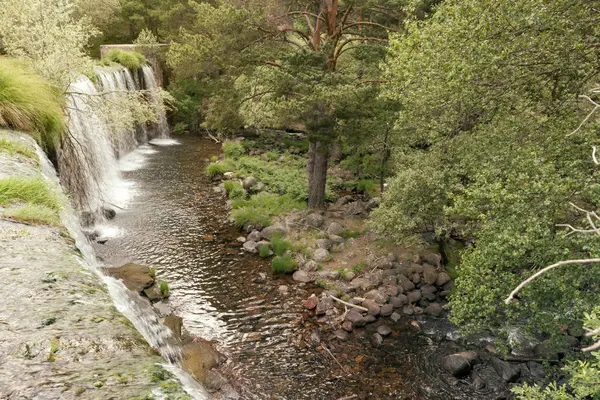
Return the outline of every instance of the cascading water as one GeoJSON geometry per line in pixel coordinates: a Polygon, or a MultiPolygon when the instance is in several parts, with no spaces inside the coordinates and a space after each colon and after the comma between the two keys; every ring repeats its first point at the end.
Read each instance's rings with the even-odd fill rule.
{"type": "MultiPolygon", "coordinates": [[[[158,98],[156,90],[158,88],[155,76],[152,67],[148,65],[144,65],[142,68],[145,86],[146,89],[150,91],[150,95],[154,104],[157,104],[162,100],[158,98]]],[[[161,107],[156,107],[157,111],[157,122],[155,126],[156,133],[155,138],[169,138],[169,129],[165,113],[161,111],[161,107]]]]}

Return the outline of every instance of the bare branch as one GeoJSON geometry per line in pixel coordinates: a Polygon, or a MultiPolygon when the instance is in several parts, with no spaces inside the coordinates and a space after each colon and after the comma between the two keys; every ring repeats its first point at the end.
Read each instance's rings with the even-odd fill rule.
{"type": "Polygon", "coordinates": [[[589,352],[594,351],[600,349],[600,341],[599,341],[594,344],[588,347],[582,349],[583,352],[589,352]]]}
{"type": "Polygon", "coordinates": [[[567,137],[572,135],[578,132],[583,126],[593,115],[600,107],[600,104],[597,103],[588,96],[586,95],[581,95],[578,97],[586,99],[594,105],[594,107],[592,111],[591,111],[574,131],[567,135],[567,137]]]}

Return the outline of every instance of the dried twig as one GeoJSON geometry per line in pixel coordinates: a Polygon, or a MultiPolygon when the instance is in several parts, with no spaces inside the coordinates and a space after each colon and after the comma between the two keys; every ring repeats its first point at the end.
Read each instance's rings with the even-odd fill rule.
{"type": "Polygon", "coordinates": [[[343,372],[347,374],[348,373],[346,369],[343,366],[337,359],[324,343],[321,343],[321,347],[325,349],[328,353],[334,360],[342,370],[343,372]]]}
{"type": "Polygon", "coordinates": [[[352,304],[344,301],[334,296],[330,295],[331,298],[336,301],[347,306],[359,309],[363,311],[368,311],[368,309],[364,307],[352,304]]]}

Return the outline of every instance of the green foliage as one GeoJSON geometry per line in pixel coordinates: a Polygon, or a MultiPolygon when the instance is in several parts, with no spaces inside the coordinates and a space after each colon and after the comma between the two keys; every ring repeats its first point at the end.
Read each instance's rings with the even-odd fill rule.
{"type": "Polygon", "coordinates": [[[350,229],[346,229],[340,233],[340,236],[344,238],[345,239],[353,238],[357,238],[362,235],[363,232],[360,230],[350,229]]]}
{"type": "Polygon", "coordinates": [[[253,208],[262,210],[266,214],[273,216],[281,215],[306,208],[306,204],[303,202],[296,201],[287,195],[278,195],[266,192],[261,192],[261,193],[251,196],[249,200],[239,199],[234,200],[231,205],[234,210],[240,208],[253,208]]]}
{"type": "Polygon", "coordinates": [[[365,267],[365,263],[361,263],[363,262],[357,264],[352,267],[352,271],[358,274],[358,273],[362,272],[362,271],[365,267]]]}
{"type": "Polygon", "coordinates": [[[64,115],[62,109],[63,100],[57,91],[41,78],[30,71],[21,62],[0,56],[0,126],[24,131],[32,135],[45,149],[54,149],[64,131],[64,115]]]}
{"type": "Polygon", "coordinates": [[[272,268],[273,272],[279,273],[283,273],[288,274],[294,272],[296,269],[296,264],[291,256],[287,255],[288,256],[279,256],[275,257],[272,261],[272,268]]]}
{"type": "Polygon", "coordinates": [[[238,159],[245,153],[245,149],[242,143],[237,141],[225,141],[222,145],[223,152],[226,158],[238,159]]]}
{"type": "Polygon", "coordinates": [[[366,180],[360,180],[357,185],[356,187],[358,192],[360,192],[373,196],[376,192],[376,188],[379,182],[374,180],[370,180],[364,179],[366,180]]]}
{"type": "Polygon", "coordinates": [[[349,275],[349,271],[347,269],[340,267],[339,266],[336,270],[338,271],[340,277],[345,280],[347,279],[349,275]]]}
{"type": "Polygon", "coordinates": [[[249,206],[242,207],[236,208],[231,211],[231,218],[236,226],[240,227],[240,228],[247,224],[251,224],[258,228],[261,227],[266,227],[271,225],[271,220],[265,210],[257,207],[249,206]]]}
{"type": "Polygon", "coordinates": [[[230,199],[234,200],[239,199],[243,199],[245,198],[247,193],[246,192],[241,183],[236,181],[225,181],[224,183],[224,187],[230,199]]]}
{"type": "Polygon", "coordinates": [[[117,63],[133,71],[142,68],[147,62],[147,61],[144,55],[138,52],[134,51],[124,51],[117,49],[111,49],[105,58],[110,62],[117,63]]]}
{"type": "Polygon", "coordinates": [[[232,172],[235,168],[235,164],[230,160],[223,160],[225,161],[213,162],[207,166],[206,171],[207,175],[212,178],[219,175],[223,175],[226,172],[232,172]]]}
{"type": "Polygon", "coordinates": [[[43,206],[55,212],[61,211],[61,203],[57,194],[48,187],[46,181],[41,178],[8,178],[0,180],[0,206],[5,207],[15,204],[22,203],[43,206]]]}
{"type": "Polygon", "coordinates": [[[286,251],[289,250],[293,250],[293,244],[288,241],[287,241],[280,236],[277,236],[277,235],[272,238],[271,243],[274,252],[276,256],[283,256],[286,251]]]}
{"type": "Polygon", "coordinates": [[[258,249],[259,253],[259,255],[261,258],[265,258],[270,256],[270,249],[268,245],[264,244],[262,245],[260,245],[258,249]]]}
{"type": "Polygon", "coordinates": [[[315,285],[321,288],[325,289],[329,289],[331,288],[331,284],[323,280],[316,280],[315,283],[315,285]]]}
{"type": "Polygon", "coordinates": [[[33,160],[38,161],[36,153],[29,147],[25,145],[15,141],[2,138],[0,138],[0,152],[4,152],[13,155],[20,155],[33,160]]]}
{"type": "Polygon", "coordinates": [[[161,281],[159,284],[159,289],[162,294],[164,297],[168,297],[169,295],[169,286],[167,282],[161,281]]]}

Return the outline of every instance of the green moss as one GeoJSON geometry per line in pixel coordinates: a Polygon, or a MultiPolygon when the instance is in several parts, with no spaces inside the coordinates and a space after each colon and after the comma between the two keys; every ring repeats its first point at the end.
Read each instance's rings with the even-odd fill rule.
{"type": "Polygon", "coordinates": [[[27,132],[33,136],[41,146],[48,150],[52,150],[58,142],[64,131],[65,125],[62,107],[63,101],[61,94],[44,80],[26,68],[22,62],[8,58],[0,57],[0,126],[6,127],[27,132]]]}
{"type": "Polygon", "coordinates": [[[214,162],[208,165],[206,169],[207,175],[212,178],[219,175],[223,175],[226,172],[230,172],[235,169],[235,165],[232,160],[223,160],[225,161],[214,162]]]}
{"type": "Polygon", "coordinates": [[[315,285],[324,289],[328,289],[332,286],[330,284],[323,280],[317,280],[316,282],[315,280],[315,285]]]}
{"type": "Polygon", "coordinates": [[[293,273],[296,269],[296,264],[292,257],[288,255],[289,256],[281,256],[275,257],[272,261],[272,268],[273,272],[280,273],[293,273]]]}
{"type": "Polygon", "coordinates": [[[117,49],[112,49],[106,56],[104,62],[111,62],[120,64],[125,67],[131,70],[135,70],[140,69],[143,65],[147,63],[145,56],[140,53],[133,51],[124,51],[117,49]]]}
{"type": "Polygon", "coordinates": [[[245,148],[241,142],[233,141],[225,141],[222,146],[222,149],[225,156],[230,158],[237,159],[242,156],[245,152],[245,148]]]}
{"type": "Polygon", "coordinates": [[[1,138],[0,137],[0,152],[4,152],[12,155],[23,156],[29,159],[35,160],[37,163],[38,159],[36,153],[29,147],[21,143],[14,141],[1,138]]]}
{"type": "Polygon", "coordinates": [[[146,368],[148,374],[151,381],[155,383],[166,381],[174,378],[174,375],[158,364],[154,364],[146,368]]]}

